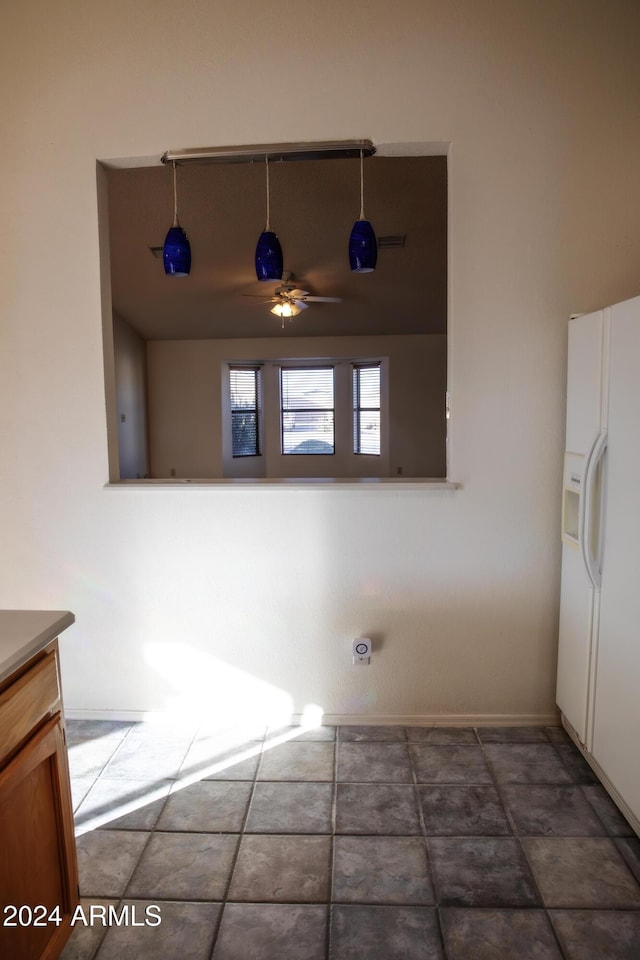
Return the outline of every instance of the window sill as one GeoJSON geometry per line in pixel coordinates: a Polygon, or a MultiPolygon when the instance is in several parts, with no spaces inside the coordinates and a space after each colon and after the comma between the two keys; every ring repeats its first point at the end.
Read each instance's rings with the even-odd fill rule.
{"type": "Polygon", "coordinates": [[[461,483],[440,479],[395,477],[381,478],[253,478],[189,479],[168,478],[158,479],[132,479],[105,483],[105,489],[176,488],[188,487],[201,489],[239,487],[309,487],[320,488],[351,487],[357,488],[400,487],[416,487],[432,490],[452,490],[461,488],[461,483]]]}

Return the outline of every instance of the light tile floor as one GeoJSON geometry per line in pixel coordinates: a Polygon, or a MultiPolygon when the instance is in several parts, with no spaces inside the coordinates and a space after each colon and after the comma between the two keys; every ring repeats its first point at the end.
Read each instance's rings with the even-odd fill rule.
{"type": "Polygon", "coordinates": [[[93,925],[77,923],[62,960],[399,960],[638,960],[640,956],[640,842],[561,728],[323,727],[315,730],[179,733],[145,725],[72,721],[67,723],[77,828],[81,893],[87,921],[91,905],[96,912],[93,925]],[[112,907],[112,924],[103,926],[100,911],[112,907]]]}

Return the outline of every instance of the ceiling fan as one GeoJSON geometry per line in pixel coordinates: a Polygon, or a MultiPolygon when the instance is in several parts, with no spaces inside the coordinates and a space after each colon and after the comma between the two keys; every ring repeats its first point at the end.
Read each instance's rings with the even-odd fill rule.
{"type": "Polygon", "coordinates": [[[274,303],[271,311],[283,320],[290,319],[297,315],[303,310],[307,308],[308,304],[314,302],[337,303],[342,302],[342,298],[336,297],[323,297],[311,295],[308,291],[301,289],[296,285],[293,274],[284,272],[279,284],[274,291],[274,295],[262,303],[274,303]]]}

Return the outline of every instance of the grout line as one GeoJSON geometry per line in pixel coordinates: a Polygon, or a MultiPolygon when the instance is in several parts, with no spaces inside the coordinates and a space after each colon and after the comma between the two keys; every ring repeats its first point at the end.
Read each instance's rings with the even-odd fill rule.
{"type": "MultiPolygon", "coordinates": [[[[517,842],[530,873],[534,886],[539,898],[540,906],[536,909],[541,909],[544,913],[548,924],[563,956],[568,959],[559,941],[554,927],[534,870],[528,856],[517,826],[515,819],[505,801],[501,783],[497,779],[493,765],[485,749],[485,744],[480,740],[481,750],[491,774],[497,794],[512,831],[513,835],[517,842]]],[[[527,784],[528,787],[534,784],[527,784]]]]}
{"type": "MultiPolygon", "coordinates": [[[[158,830],[158,826],[171,793],[162,798],[163,802],[152,827],[147,830],[135,828],[117,828],[124,833],[129,829],[149,834],[135,863],[125,887],[125,893],[120,897],[82,897],[89,902],[96,900],[114,900],[120,905],[126,900],[143,900],[148,898],[126,896],[153,836],[156,832],[179,833],[209,833],[213,836],[223,834],[236,837],[236,846],[221,900],[182,899],[186,902],[197,902],[221,905],[213,929],[209,960],[213,959],[228,898],[242,843],[255,795],[258,782],[269,783],[332,783],[331,808],[331,820],[329,836],[328,890],[326,903],[314,901],[315,905],[326,907],[325,947],[324,954],[326,960],[330,959],[332,943],[331,913],[335,888],[334,880],[336,848],[336,842],[339,837],[403,838],[422,839],[424,846],[428,876],[432,885],[434,905],[409,903],[405,904],[384,902],[375,904],[365,900],[361,903],[356,901],[340,902],[340,906],[395,907],[422,907],[434,910],[443,957],[448,957],[439,892],[430,851],[430,839],[420,798],[420,790],[422,786],[454,787],[493,786],[495,790],[512,833],[511,837],[502,834],[502,839],[515,839],[530,873],[540,903],[532,905],[504,906],[494,908],[506,912],[536,910],[544,913],[562,957],[566,960],[568,956],[551,918],[551,909],[546,906],[535,873],[527,855],[523,842],[529,835],[518,831],[516,822],[504,799],[504,784],[498,782],[493,764],[488,755],[487,746],[480,737],[479,728],[471,728],[491,777],[490,781],[477,784],[469,782],[439,782],[421,783],[418,778],[418,763],[419,751],[413,748],[423,746],[456,747],[470,744],[434,744],[420,740],[412,741],[409,737],[408,729],[403,727],[404,740],[362,740],[358,741],[342,740],[340,736],[340,727],[336,726],[335,741],[303,741],[306,745],[321,742],[331,742],[333,746],[332,780],[259,780],[265,753],[265,742],[261,744],[258,760],[251,779],[242,781],[224,781],[220,778],[213,782],[242,783],[250,785],[243,816],[238,831],[158,830]],[[389,746],[403,743],[408,756],[411,774],[411,781],[341,781],[344,785],[361,784],[374,791],[381,786],[412,786],[420,832],[416,834],[403,834],[375,833],[369,834],[349,833],[337,834],[339,750],[342,743],[374,744],[378,746],[389,746]]],[[[545,733],[564,769],[569,772],[570,783],[558,784],[540,781],[539,785],[551,787],[572,786],[588,799],[588,795],[554,743],[545,733]]],[[[245,903],[311,905],[309,901],[289,900],[270,900],[230,901],[234,903],[245,903]]],[[[99,955],[109,928],[107,927],[87,960],[99,960],[99,955]]],[[[539,745],[542,741],[505,740],[487,742],[522,746],[539,745]]],[[[618,838],[611,834],[597,810],[593,808],[605,831],[605,835],[612,844],[618,838]]],[[[321,836],[313,832],[281,834],[285,837],[300,837],[321,836]]],[[[459,908],[469,910],[481,910],[487,907],[458,904],[459,908]]],[[[617,847],[618,856],[636,882],[636,878],[617,847]]],[[[463,834],[459,839],[486,839],[487,835],[476,836],[463,834]]],[[[128,733],[118,743],[111,756],[116,754],[126,739],[128,733]]],[[[94,779],[92,787],[102,779],[104,768],[94,779]]],[[[255,835],[264,836],[280,836],[270,831],[255,835]]],[[[183,762],[195,738],[195,733],[183,757],[183,762]]],[[[158,902],[169,901],[170,897],[156,898],[158,902]]],[[[533,787],[538,783],[525,783],[520,786],[533,787]]],[[[144,750],[144,739],[140,738],[140,748],[144,750]]],[[[591,909],[607,909],[610,914],[612,908],[597,907],[591,909]]],[[[178,783],[180,779],[174,778],[173,782],[178,783]]],[[[446,839],[457,839],[448,835],[446,839]]]]}
{"type": "MultiPolygon", "coordinates": [[[[544,912],[546,917],[554,939],[557,944],[562,957],[566,960],[572,960],[566,951],[554,924],[551,915],[550,908],[548,908],[540,891],[544,912]]],[[[561,753],[557,748],[556,741],[552,740],[545,727],[544,732],[548,742],[552,745],[555,754],[559,759],[569,775],[571,779],[570,785],[580,788],[571,770],[564,760],[561,753]]],[[[535,876],[532,865],[530,863],[523,845],[521,844],[526,861],[535,880],[535,876]]]]}
{"type": "Polygon", "coordinates": [[[417,774],[417,768],[411,746],[413,745],[410,741],[407,745],[414,787],[414,801],[417,808],[418,818],[422,834],[427,872],[427,876],[431,884],[433,895],[433,906],[436,922],[437,930],[443,958],[448,957],[440,913],[438,887],[430,851],[429,842],[420,796],[420,785],[417,774]]]}
{"type": "Polygon", "coordinates": [[[212,960],[216,946],[226,906],[228,902],[228,896],[239,855],[242,842],[245,832],[246,825],[254,798],[256,786],[264,752],[264,741],[263,739],[252,780],[248,781],[251,785],[244,815],[239,829],[235,852],[232,859],[227,880],[221,900],[221,908],[214,928],[211,948],[209,956],[212,960]]]}
{"type": "Polygon", "coordinates": [[[326,918],[325,947],[325,954],[326,960],[330,960],[331,948],[331,926],[334,886],[335,854],[335,846],[337,835],[337,801],[338,779],[339,737],[340,727],[337,726],[334,744],[333,773],[332,794],[330,856],[329,869],[328,900],[326,918]]]}
{"type": "MultiPolygon", "coordinates": [[[[90,953],[86,960],[99,960],[99,955],[109,930],[109,926],[105,926],[102,934],[99,939],[94,949],[90,953]]],[[[114,897],[118,910],[123,905],[123,898],[114,897]]],[[[92,898],[89,897],[85,898],[79,898],[89,900],[92,902],[99,900],[109,900],[113,898],[102,898],[98,897],[92,898]]],[[[71,937],[66,941],[66,945],[70,943],[71,937]]]]}

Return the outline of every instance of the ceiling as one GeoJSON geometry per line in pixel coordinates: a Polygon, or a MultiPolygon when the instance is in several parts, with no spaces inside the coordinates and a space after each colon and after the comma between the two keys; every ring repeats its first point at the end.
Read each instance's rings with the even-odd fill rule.
{"type": "Polygon", "coordinates": [[[107,169],[111,277],[113,309],[147,340],[431,333],[446,333],[447,245],[447,183],[446,156],[396,158],[374,156],[364,160],[365,212],[378,236],[405,235],[405,246],[380,248],[375,273],[351,274],[347,256],[348,237],[360,210],[359,159],[338,159],[271,163],[270,168],[271,200],[271,228],[277,233],[283,250],[285,271],[293,272],[297,285],[317,296],[342,297],[338,304],[314,303],[282,328],[282,322],[263,301],[272,296],[277,283],[256,281],[254,266],[255,244],[265,224],[265,171],[262,162],[178,167],[178,219],[189,237],[193,264],[188,278],[166,277],[161,258],[154,257],[150,248],[161,247],[173,217],[172,168],[165,166],[107,169]]]}

